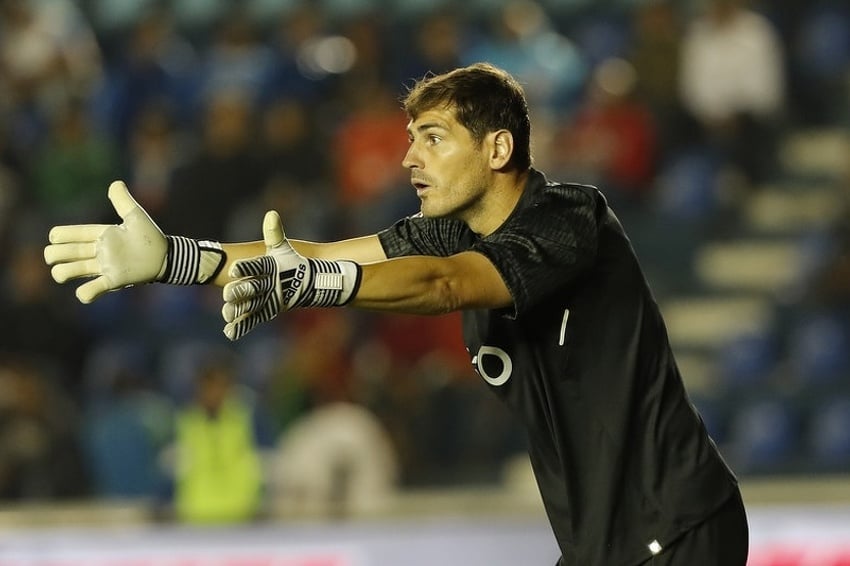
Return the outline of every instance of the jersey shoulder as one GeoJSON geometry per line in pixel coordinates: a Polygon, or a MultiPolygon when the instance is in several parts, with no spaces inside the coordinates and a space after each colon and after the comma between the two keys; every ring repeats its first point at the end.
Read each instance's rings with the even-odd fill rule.
{"type": "Polygon", "coordinates": [[[596,187],[592,185],[578,183],[547,181],[541,185],[537,193],[539,199],[547,204],[554,204],[559,202],[575,206],[585,205],[603,209],[607,207],[607,202],[601,191],[596,187]]]}
{"type": "Polygon", "coordinates": [[[554,227],[559,233],[566,223],[577,227],[582,225],[597,226],[603,222],[608,208],[605,196],[594,186],[585,184],[548,181],[542,173],[534,172],[514,217],[518,224],[535,226],[539,229],[548,229],[554,227]]]}

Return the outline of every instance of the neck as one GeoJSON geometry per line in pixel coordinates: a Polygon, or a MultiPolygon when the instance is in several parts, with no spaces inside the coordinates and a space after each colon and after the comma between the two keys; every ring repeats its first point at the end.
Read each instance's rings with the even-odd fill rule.
{"type": "Polygon", "coordinates": [[[487,236],[499,228],[507,219],[515,208],[525,188],[529,175],[529,170],[523,171],[512,171],[508,173],[495,172],[493,177],[485,194],[478,206],[471,210],[469,215],[464,220],[472,231],[481,236],[487,236]]]}

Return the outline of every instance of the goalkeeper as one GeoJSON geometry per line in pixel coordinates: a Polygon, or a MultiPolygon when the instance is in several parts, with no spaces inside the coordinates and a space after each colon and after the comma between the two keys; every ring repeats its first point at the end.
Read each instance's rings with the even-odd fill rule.
{"type": "Polygon", "coordinates": [[[86,277],[76,294],[85,304],[108,292],[145,282],[222,285],[224,332],[233,341],[282,312],[295,308],[348,306],[381,311],[426,314],[463,311],[463,335],[473,366],[491,391],[509,405],[527,431],[530,458],[550,523],[562,554],[558,564],[572,566],[701,565],[744,566],[748,551],[747,519],[735,476],[726,465],[688,398],[667,338],[664,322],[623,228],[597,188],[553,182],[531,166],[529,114],[522,88],[509,74],[484,63],[421,79],[405,96],[410,147],[403,161],[422,205],[419,212],[376,234],[328,244],[287,239],[277,212],[265,215],[262,242],[227,244],[164,235],[118,181],[108,191],[122,224],[54,227],[44,254],[57,282],[86,277]]]}

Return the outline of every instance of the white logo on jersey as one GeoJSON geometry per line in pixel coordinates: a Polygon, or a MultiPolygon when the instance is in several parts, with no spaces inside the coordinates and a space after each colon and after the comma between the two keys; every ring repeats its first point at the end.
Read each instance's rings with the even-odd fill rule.
{"type": "Polygon", "coordinates": [[[492,346],[482,345],[479,350],[476,356],[472,359],[472,363],[475,370],[488,384],[495,386],[502,386],[508,381],[512,373],[512,361],[509,355],[503,350],[497,347],[492,346]],[[484,368],[482,360],[487,355],[497,356],[502,364],[502,370],[500,374],[494,377],[489,375],[484,368]]]}
{"type": "Polygon", "coordinates": [[[561,325],[558,345],[562,346],[565,344],[566,328],[570,313],[569,309],[564,309],[564,312],[561,325]]]}

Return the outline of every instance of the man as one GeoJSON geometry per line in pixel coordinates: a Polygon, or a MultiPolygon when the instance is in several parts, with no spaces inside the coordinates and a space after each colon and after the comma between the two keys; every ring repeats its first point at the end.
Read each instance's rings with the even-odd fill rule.
{"type": "Polygon", "coordinates": [[[174,510],[177,520],[189,524],[231,524],[248,523],[262,514],[263,476],[257,411],[236,386],[232,364],[226,355],[216,354],[200,366],[195,374],[194,395],[190,402],[178,410],[173,448],[176,455],[176,465],[174,471],[174,510]]]}
{"type": "Polygon", "coordinates": [[[213,282],[223,286],[225,334],[235,340],[284,309],[343,305],[383,311],[429,314],[463,310],[464,339],[477,372],[526,426],[533,469],[562,555],[561,565],[745,565],[748,542],[746,517],[734,475],[725,464],[688,399],[670,349],[664,324],[626,235],[601,193],[591,186],[552,183],[531,167],[529,110],[522,89],[510,75],[485,63],[420,80],[405,97],[410,145],[403,162],[421,201],[420,213],[374,235],[329,244],[286,240],[277,212],[266,213],[263,243],[222,244],[163,235],[118,181],[110,187],[110,197],[124,222],[119,226],[70,226],[53,228],[45,255],[56,281],[92,276],[76,293],[85,303],[108,291],[149,280],[185,284],[213,282]]]}

